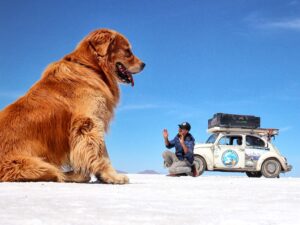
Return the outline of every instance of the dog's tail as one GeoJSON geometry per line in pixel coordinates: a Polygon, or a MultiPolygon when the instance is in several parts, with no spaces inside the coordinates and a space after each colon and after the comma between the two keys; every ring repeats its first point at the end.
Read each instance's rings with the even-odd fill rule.
{"type": "Polygon", "coordinates": [[[20,157],[1,159],[0,162],[0,182],[12,182],[33,181],[46,181],[63,182],[65,179],[63,173],[56,167],[42,160],[41,158],[24,156],[25,157],[20,157]]]}

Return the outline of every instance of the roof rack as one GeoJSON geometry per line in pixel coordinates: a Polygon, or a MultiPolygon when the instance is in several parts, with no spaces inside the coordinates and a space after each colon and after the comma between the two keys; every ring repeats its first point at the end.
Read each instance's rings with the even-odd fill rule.
{"type": "Polygon", "coordinates": [[[212,127],[207,130],[208,133],[216,133],[220,132],[233,133],[244,132],[261,135],[262,136],[274,136],[279,134],[279,129],[273,128],[258,128],[254,129],[244,128],[239,128],[221,127],[212,127]]]}

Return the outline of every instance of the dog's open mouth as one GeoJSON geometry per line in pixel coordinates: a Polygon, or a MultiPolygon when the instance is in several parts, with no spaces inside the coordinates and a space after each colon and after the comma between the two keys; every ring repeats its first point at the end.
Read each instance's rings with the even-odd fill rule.
{"type": "Polygon", "coordinates": [[[134,80],[132,75],[133,74],[129,72],[124,65],[118,62],[116,65],[117,71],[118,76],[121,81],[128,84],[131,83],[131,86],[134,86],[134,80]]]}

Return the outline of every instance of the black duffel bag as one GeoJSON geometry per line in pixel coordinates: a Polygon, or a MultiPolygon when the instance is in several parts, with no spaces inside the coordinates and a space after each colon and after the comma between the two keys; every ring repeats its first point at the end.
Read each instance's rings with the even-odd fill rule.
{"type": "Polygon", "coordinates": [[[260,117],[253,116],[249,115],[226,114],[227,113],[216,113],[212,118],[208,120],[208,128],[217,127],[236,128],[242,128],[255,129],[260,127],[260,117]]]}

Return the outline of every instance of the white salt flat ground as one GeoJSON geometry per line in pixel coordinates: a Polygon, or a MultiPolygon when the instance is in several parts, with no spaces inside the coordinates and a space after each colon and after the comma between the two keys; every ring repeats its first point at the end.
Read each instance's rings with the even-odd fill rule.
{"type": "Polygon", "coordinates": [[[293,225],[300,224],[300,178],[261,179],[242,177],[206,176],[197,178],[189,177],[167,177],[163,175],[143,175],[129,174],[131,184],[127,185],[85,184],[35,183],[0,183],[0,225],[20,224],[25,225],[72,225],[109,224],[122,225],[164,224],[179,225],[205,224],[240,225],[253,224],[266,225],[289,224],[293,225]]]}

